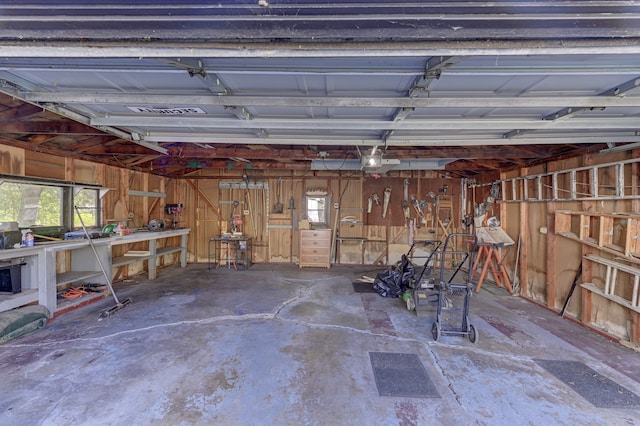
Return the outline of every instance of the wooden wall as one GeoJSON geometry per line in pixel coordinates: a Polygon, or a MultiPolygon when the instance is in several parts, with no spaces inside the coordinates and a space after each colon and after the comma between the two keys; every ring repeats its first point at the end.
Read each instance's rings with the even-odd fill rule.
{"type": "MultiPolygon", "coordinates": [[[[0,145],[0,173],[17,176],[49,179],[69,182],[99,185],[110,189],[103,198],[101,216],[104,224],[111,222],[125,222],[129,228],[145,227],[151,219],[171,219],[164,212],[164,203],[172,203],[181,198],[183,189],[176,181],[152,175],[80,160],[28,151],[18,148],[0,145]],[[166,194],[166,198],[151,196],[139,196],[130,194],[129,190],[166,194]]],[[[144,271],[146,267],[142,261],[134,264],[121,267],[114,271],[113,280],[122,279],[144,271]]],[[[123,245],[114,247],[114,255],[118,256],[122,252],[128,249],[147,249],[144,242],[128,247],[123,245]]],[[[178,254],[163,256],[158,267],[179,262],[178,254]]],[[[196,243],[190,238],[189,261],[195,259],[192,253],[196,243]]],[[[176,245],[179,241],[161,241],[160,243],[176,245]]],[[[193,221],[185,220],[179,226],[189,226],[193,221]]],[[[69,261],[61,256],[60,262],[64,263],[69,261]]]]}
{"type": "MultiPolygon", "coordinates": [[[[585,255],[595,255],[614,261],[638,267],[638,263],[622,259],[616,255],[557,234],[555,228],[556,211],[611,213],[640,213],[639,200],[573,201],[564,201],[500,203],[502,227],[516,241],[520,238],[518,281],[521,295],[558,312],[563,308],[578,269],[582,265],[582,275],[577,283],[592,282],[604,289],[606,273],[606,267],[585,259],[585,255]]],[[[640,343],[640,321],[638,313],[616,302],[593,293],[578,286],[571,297],[565,316],[571,317],[605,333],[636,345],[640,343]]],[[[630,151],[607,155],[593,154],[551,162],[535,167],[501,173],[500,179],[505,179],[617,162],[639,157],[640,152],[630,151]]],[[[638,194],[640,176],[637,164],[625,171],[624,184],[626,193],[638,194]]],[[[612,191],[616,184],[615,167],[600,169],[598,181],[601,192],[612,191]]],[[[633,288],[632,276],[619,276],[616,291],[620,297],[631,300],[633,288]]],[[[587,172],[576,175],[576,188],[578,195],[588,193],[591,180],[587,172]]],[[[613,245],[624,245],[620,240],[626,231],[617,223],[613,234],[613,245]]],[[[515,266],[516,254],[512,252],[506,259],[505,263],[511,277],[515,266]]],[[[569,188],[571,175],[560,176],[559,187],[569,188]]],[[[589,225],[591,229],[603,226],[595,216],[589,225]]]]}
{"type": "MultiPolygon", "coordinates": [[[[359,173],[313,172],[279,172],[230,169],[208,174],[203,172],[176,182],[177,187],[185,188],[188,195],[178,201],[185,203],[185,216],[195,215],[189,223],[194,241],[193,257],[199,262],[207,262],[207,245],[210,238],[228,230],[234,200],[238,202],[242,220],[240,231],[253,239],[254,262],[280,263],[298,262],[299,227],[304,217],[303,200],[307,191],[321,191],[330,197],[330,229],[337,228],[336,236],[340,239],[335,246],[334,263],[389,265],[397,261],[410,247],[410,234],[405,222],[402,205],[404,181],[409,180],[409,194],[423,201],[429,192],[452,199],[453,205],[450,232],[460,229],[460,179],[446,178],[435,172],[409,172],[379,179],[359,173]],[[384,190],[387,186],[393,189],[386,217],[382,217],[384,190]],[[266,183],[265,189],[255,189],[253,184],[248,189],[242,184],[245,173],[251,183],[266,183]],[[379,197],[381,204],[372,206],[371,213],[367,213],[368,199],[374,193],[379,197]],[[237,188],[219,188],[220,182],[236,182],[237,188]],[[273,211],[276,203],[284,204],[281,214],[273,211]],[[445,184],[447,193],[438,192],[445,184]],[[339,209],[333,208],[337,202],[339,209]]],[[[429,226],[419,223],[414,239],[433,239],[440,230],[436,222],[429,226]]],[[[410,206],[410,218],[417,219],[417,212],[410,206]]]]}
{"type": "MultiPolygon", "coordinates": [[[[188,262],[207,262],[208,240],[229,229],[233,201],[237,201],[242,221],[241,232],[253,238],[253,262],[282,263],[297,263],[299,225],[303,217],[302,205],[305,191],[322,190],[331,196],[330,227],[337,225],[337,236],[345,239],[335,247],[335,262],[344,264],[391,265],[408,251],[412,237],[418,240],[441,238],[442,230],[437,221],[419,223],[413,235],[405,220],[402,205],[405,180],[408,180],[408,193],[420,200],[429,199],[429,193],[450,199],[453,205],[450,232],[461,232],[461,180],[449,178],[439,172],[391,172],[388,176],[377,178],[359,173],[315,172],[226,169],[207,173],[200,171],[185,179],[175,180],[139,172],[37,153],[0,145],[0,173],[98,184],[111,189],[103,199],[103,220],[124,220],[132,228],[145,226],[151,219],[173,219],[164,213],[165,203],[184,203],[184,212],[179,218],[179,227],[190,227],[188,262]],[[392,194],[387,214],[382,217],[382,206],[375,205],[367,212],[369,198],[376,193],[382,204],[385,188],[391,188],[392,194]],[[220,182],[244,182],[243,174],[253,183],[264,182],[264,189],[250,187],[220,188],[220,182]],[[167,194],[163,197],[129,195],[130,190],[167,194]],[[274,212],[274,203],[283,203],[282,213],[274,212]]],[[[521,295],[558,312],[563,307],[579,265],[584,266],[581,281],[602,282],[605,268],[582,259],[587,254],[601,254],[599,250],[556,234],[554,222],[557,210],[640,213],[640,202],[636,200],[596,201],[565,201],[550,202],[487,202],[487,216],[498,216],[503,228],[514,241],[520,240],[520,248],[514,247],[504,260],[508,273],[512,278],[517,257],[519,266],[516,279],[521,295]]],[[[577,288],[568,306],[567,315],[614,336],[636,343],[640,340],[640,321],[638,313],[611,301],[577,288]]],[[[595,154],[565,159],[485,177],[468,189],[466,210],[473,213],[474,206],[491,199],[488,184],[495,181],[623,160],[640,156],[640,152],[632,151],[606,155],[595,154]]],[[[624,185],[638,194],[639,188],[639,167],[634,165],[634,173],[626,173],[624,185]]],[[[601,187],[614,186],[616,177],[611,170],[604,170],[599,177],[601,187]]],[[[142,265],[131,265],[117,272],[116,279],[141,272],[142,265]]],[[[579,192],[590,186],[588,175],[579,175],[577,185],[579,192]]],[[[410,218],[419,219],[416,211],[410,207],[410,218]]],[[[621,282],[620,286],[632,288],[632,283],[621,282]]],[[[623,296],[630,296],[631,290],[624,290],[623,296]]],[[[178,260],[170,257],[167,264],[178,260]]]]}

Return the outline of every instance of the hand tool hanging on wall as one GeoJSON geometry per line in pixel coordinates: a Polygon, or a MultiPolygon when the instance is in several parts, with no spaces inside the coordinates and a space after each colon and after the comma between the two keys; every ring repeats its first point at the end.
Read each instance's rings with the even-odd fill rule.
{"type": "Polygon", "coordinates": [[[283,212],[283,205],[281,201],[282,179],[280,176],[277,181],[275,189],[276,195],[276,202],[273,206],[272,212],[275,214],[282,214],[283,212]]]}
{"type": "Polygon", "coordinates": [[[371,213],[373,203],[375,203],[378,207],[380,204],[380,200],[376,193],[374,193],[369,196],[368,201],[367,213],[371,213]]]}
{"type": "Polygon", "coordinates": [[[390,200],[392,191],[390,187],[386,187],[388,188],[385,188],[384,193],[383,208],[382,217],[385,218],[387,213],[388,207],[390,200]]]}
{"type": "Polygon", "coordinates": [[[82,227],[84,234],[87,239],[105,279],[106,284],[114,299],[116,305],[104,311],[99,316],[103,318],[108,317],[108,316],[130,304],[132,300],[129,297],[121,302],[118,298],[113,288],[110,277],[107,273],[93,242],[86,228],[80,212],[80,208],[78,206],[74,206],[82,227]]]}
{"type": "Polygon", "coordinates": [[[250,195],[249,178],[248,176],[245,172],[242,177],[246,187],[245,197],[247,204],[249,208],[249,214],[251,217],[251,222],[253,227],[253,231],[255,235],[257,235],[257,231],[256,216],[252,206],[251,201],[250,195]]]}
{"type": "Polygon", "coordinates": [[[437,198],[435,194],[436,193],[430,192],[426,194],[426,197],[432,199],[431,207],[429,209],[428,220],[429,228],[429,232],[434,233],[436,232],[435,225],[435,221],[437,202],[437,198]]]}
{"type": "Polygon", "coordinates": [[[402,203],[403,210],[405,222],[405,227],[408,227],[410,219],[409,198],[408,194],[409,180],[405,178],[404,183],[404,197],[402,203]]]}
{"type": "Polygon", "coordinates": [[[232,201],[233,205],[229,222],[229,224],[231,228],[231,232],[233,233],[238,232],[238,225],[242,222],[238,223],[239,214],[238,216],[237,212],[236,214],[239,203],[238,201],[232,201]]]}
{"type": "Polygon", "coordinates": [[[334,203],[335,212],[334,215],[334,225],[332,231],[332,236],[330,252],[330,262],[335,264],[337,255],[337,247],[338,227],[338,223],[340,211],[340,203],[334,203]]]}
{"type": "Polygon", "coordinates": [[[418,216],[418,220],[416,224],[417,227],[419,227],[423,224],[426,224],[426,221],[424,213],[422,207],[415,196],[411,195],[411,203],[415,210],[418,216]]]}

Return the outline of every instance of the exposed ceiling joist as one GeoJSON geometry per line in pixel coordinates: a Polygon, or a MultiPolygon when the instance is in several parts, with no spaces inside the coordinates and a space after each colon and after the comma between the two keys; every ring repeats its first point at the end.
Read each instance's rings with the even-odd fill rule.
{"type": "MultiPolygon", "coordinates": [[[[151,104],[166,104],[175,106],[202,105],[235,106],[303,107],[382,108],[523,108],[549,107],[563,108],[568,105],[585,108],[600,107],[640,107],[640,96],[622,96],[613,94],[605,96],[523,96],[517,97],[483,96],[412,98],[407,97],[341,96],[258,96],[236,95],[217,96],[217,95],[161,93],[116,93],[89,93],[85,91],[68,90],[63,92],[19,91],[10,91],[6,93],[29,102],[67,103],[72,102],[84,104],[126,104],[130,105],[151,104]]],[[[635,80],[640,84],[640,78],[635,80]]]]}
{"type": "Polygon", "coordinates": [[[243,120],[219,118],[213,118],[206,116],[164,116],[150,115],[110,114],[102,116],[90,118],[90,125],[95,126],[145,126],[162,128],[187,126],[192,128],[209,129],[280,129],[303,130],[332,129],[377,130],[383,129],[398,130],[436,130],[440,131],[453,130],[502,130],[516,127],[523,129],[581,130],[586,128],[595,129],[638,129],[640,124],[637,118],[617,118],[613,120],[609,117],[575,118],[571,120],[547,121],[535,119],[473,119],[469,118],[431,119],[409,119],[398,122],[392,122],[385,120],[347,119],[269,119],[257,118],[250,120],[243,120]]]}
{"type": "MultiPolygon", "coordinates": [[[[628,136],[613,136],[579,137],[570,136],[562,137],[528,138],[520,138],[507,141],[500,136],[494,138],[482,137],[474,137],[456,138],[444,136],[429,138],[422,137],[410,139],[393,138],[386,141],[387,147],[416,146],[434,146],[438,147],[457,146],[507,145],[524,146],[535,144],[542,145],[572,144],[617,143],[635,142],[640,141],[640,135],[629,134],[628,136]]],[[[158,132],[145,137],[156,142],[179,143],[202,143],[227,144],[232,141],[237,144],[245,144],[250,146],[251,144],[290,145],[363,146],[371,147],[386,143],[380,139],[349,139],[345,138],[331,139],[321,139],[312,137],[306,138],[270,138],[266,140],[260,140],[253,138],[227,138],[214,136],[208,133],[192,134],[178,138],[178,135],[158,132]]]]}

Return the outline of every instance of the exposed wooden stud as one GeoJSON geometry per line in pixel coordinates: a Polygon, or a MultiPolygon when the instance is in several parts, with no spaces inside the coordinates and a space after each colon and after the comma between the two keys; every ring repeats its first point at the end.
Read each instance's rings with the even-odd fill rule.
{"type": "MultiPolygon", "coordinates": [[[[548,307],[552,309],[556,309],[556,298],[558,288],[556,284],[558,275],[557,266],[557,253],[556,248],[555,233],[548,230],[547,233],[546,256],[546,302],[548,307]]],[[[555,213],[555,203],[547,203],[547,223],[548,228],[553,226],[555,213]]]]}

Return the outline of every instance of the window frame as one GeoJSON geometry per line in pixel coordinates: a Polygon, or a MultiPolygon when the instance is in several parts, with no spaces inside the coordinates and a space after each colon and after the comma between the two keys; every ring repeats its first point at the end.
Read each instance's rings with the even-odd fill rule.
{"type": "MultiPolygon", "coordinates": [[[[42,225],[41,228],[55,228],[59,227],[64,232],[80,229],[82,224],[75,225],[75,211],[74,202],[76,194],[84,190],[96,190],[95,222],[91,223],[84,223],[89,228],[96,228],[101,226],[102,222],[102,205],[101,201],[108,189],[97,185],[62,181],[40,178],[25,177],[6,175],[0,175],[0,185],[6,183],[11,183],[25,185],[37,185],[62,189],[61,199],[60,224],[53,226],[42,225]]],[[[40,227],[36,225],[31,227],[40,227]]],[[[26,229],[26,227],[22,226],[20,227],[26,229]]]]}
{"type": "Polygon", "coordinates": [[[304,196],[304,213],[306,218],[310,224],[316,227],[324,228],[328,228],[330,223],[331,213],[331,196],[326,193],[306,193],[304,196]],[[324,211],[324,221],[318,221],[312,220],[310,215],[310,211],[324,211]],[[314,199],[323,200],[324,205],[324,209],[310,209],[310,201],[314,199]]]}

